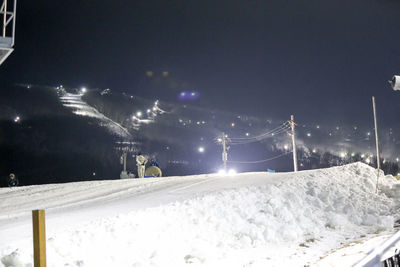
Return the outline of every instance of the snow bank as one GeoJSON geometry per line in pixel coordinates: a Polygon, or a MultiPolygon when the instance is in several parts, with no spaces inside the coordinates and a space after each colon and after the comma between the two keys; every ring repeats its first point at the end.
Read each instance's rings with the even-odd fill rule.
{"type": "MultiPolygon", "coordinates": [[[[182,266],[186,265],[197,266],[281,266],[285,264],[292,266],[301,266],[305,264],[313,264],[323,254],[344,244],[373,233],[392,230],[399,203],[399,182],[391,176],[380,177],[382,194],[375,194],[376,170],[362,163],[357,163],[333,168],[282,174],[241,174],[234,177],[221,178],[226,183],[237,184],[231,188],[195,195],[185,200],[83,223],[78,226],[60,228],[61,230],[48,236],[48,266],[182,266]],[[253,176],[265,177],[265,183],[236,183],[238,179],[245,181],[252,181],[253,176]],[[275,178],[273,183],[268,177],[275,178]]],[[[11,266],[10,261],[22,263],[18,266],[28,266],[32,262],[31,247],[4,244],[0,242],[0,258],[4,266],[11,266]]]]}

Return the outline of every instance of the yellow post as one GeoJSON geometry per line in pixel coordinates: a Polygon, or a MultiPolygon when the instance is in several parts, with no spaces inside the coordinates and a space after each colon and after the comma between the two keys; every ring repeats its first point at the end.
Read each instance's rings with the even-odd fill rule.
{"type": "Polygon", "coordinates": [[[45,211],[43,210],[33,210],[32,212],[33,228],[33,234],[34,256],[34,267],[46,267],[46,248],[45,225],[45,211]]]}

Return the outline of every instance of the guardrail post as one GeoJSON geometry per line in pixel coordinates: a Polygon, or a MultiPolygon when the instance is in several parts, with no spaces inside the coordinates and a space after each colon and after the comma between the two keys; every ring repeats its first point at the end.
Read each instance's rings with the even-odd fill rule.
{"type": "Polygon", "coordinates": [[[34,258],[34,267],[46,267],[46,247],[45,224],[45,211],[43,210],[33,210],[32,212],[33,230],[33,236],[34,258]]]}

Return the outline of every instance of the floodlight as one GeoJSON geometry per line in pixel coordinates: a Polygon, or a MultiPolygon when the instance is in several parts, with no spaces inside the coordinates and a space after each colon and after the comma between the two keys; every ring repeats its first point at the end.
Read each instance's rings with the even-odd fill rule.
{"type": "Polygon", "coordinates": [[[222,169],[218,171],[218,174],[221,175],[225,175],[226,173],[227,172],[223,169],[222,169]]]}
{"type": "Polygon", "coordinates": [[[232,169],[231,168],[228,172],[228,175],[231,176],[236,174],[237,173],[236,170],[232,169]]]}
{"type": "Polygon", "coordinates": [[[400,76],[396,75],[394,75],[391,80],[388,81],[390,84],[393,90],[400,90],[400,76]]]}

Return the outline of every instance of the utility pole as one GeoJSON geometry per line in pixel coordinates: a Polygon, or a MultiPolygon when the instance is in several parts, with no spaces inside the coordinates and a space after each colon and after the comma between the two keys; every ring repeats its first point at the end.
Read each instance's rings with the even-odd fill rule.
{"type": "Polygon", "coordinates": [[[376,194],[378,191],[378,184],[380,165],[380,155],[379,150],[378,133],[377,124],[376,111],[375,98],[376,97],[372,96],[373,109],[374,121],[375,135],[376,143],[376,147],[377,165],[377,177],[376,190],[376,194]]]}
{"type": "Polygon", "coordinates": [[[123,152],[123,170],[126,174],[126,166],[127,152],[125,149],[123,152]]]}
{"type": "Polygon", "coordinates": [[[226,140],[226,136],[224,132],[222,134],[222,140],[221,138],[223,150],[222,154],[222,158],[224,170],[226,173],[227,169],[227,157],[226,140]]]}
{"type": "Polygon", "coordinates": [[[292,132],[291,131],[292,141],[293,156],[294,172],[296,172],[298,171],[297,164],[297,157],[295,141],[295,126],[294,117],[295,116],[291,115],[291,120],[288,122],[290,123],[292,132]]]}

